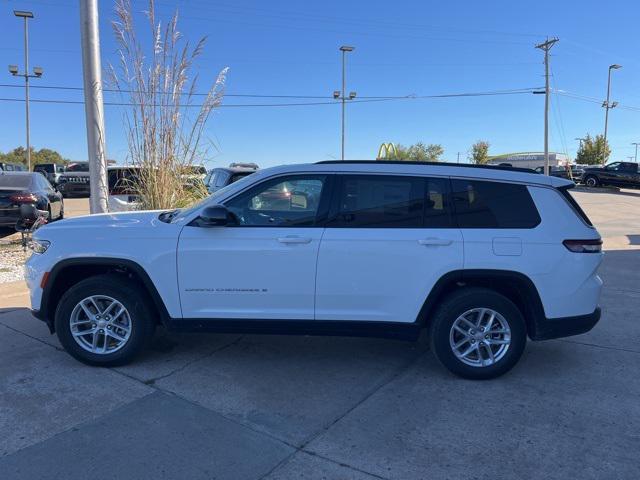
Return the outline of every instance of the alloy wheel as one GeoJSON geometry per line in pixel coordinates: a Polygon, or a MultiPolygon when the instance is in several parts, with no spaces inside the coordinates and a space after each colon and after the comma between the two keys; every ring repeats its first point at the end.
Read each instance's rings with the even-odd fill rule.
{"type": "Polygon", "coordinates": [[[475,367],[485,367],[493,365],[502,359],[509,349],[511,342],[511,331],[508,323],[500,313],[489,308],[474,308],[463,313],[454,321],[450,330],[449,340],[450,346],[456,358],[467,365],[475,367]]]}
{"type": "Polygon", "coordinates": [[[74,308],[71,314],[69,323],[71,334],[80,347],[93,354],[110,354],[123,348],[131,337],[132,323],[129,313],[122,303],[112,297],[101,295],[94,295],[81,300],[74,308]]]}

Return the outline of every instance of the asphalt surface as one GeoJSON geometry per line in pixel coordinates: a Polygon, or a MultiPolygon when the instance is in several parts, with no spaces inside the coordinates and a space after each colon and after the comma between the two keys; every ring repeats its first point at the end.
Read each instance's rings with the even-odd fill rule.
{"type": "Polygon", "coordinates": [[[0,285],[0,479],[144,479],[375,479],[514,479],[640,479],[640,323],[640,192],[624,191],[620,193],[577,193],[578,200],[604,236],[607,253],[601,271],[605,284],[602,300],[603,318],[592,332],[563,340],[529,343],[520,364],[510,373],[493,381],[473,382],[455,378],[439,366],[425,344],[373,339],[232,335],[175,335],[158,332],[150,350],[131,366],[113,369],[91,368],[78,363],[61,350],[56,338],[27,312],[27,296],[21,283],[0,285]]]}

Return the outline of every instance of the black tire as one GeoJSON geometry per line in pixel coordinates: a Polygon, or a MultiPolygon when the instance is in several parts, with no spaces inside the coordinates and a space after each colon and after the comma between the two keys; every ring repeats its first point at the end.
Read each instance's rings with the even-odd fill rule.
{"type": "Polygon", "coordinates": [[[584,182],[585,185],[589,187],[597,187],[601,184],[598,178],[592,175],[588,175],[590,176],[585,177],[584,182]]]}
{"type": "Polygon", "coordinates": [[[526,342],[526,323],[518,307],[506,297],[492,290],[483,288],[469,287],[455,292],[445,298],[437,310],[429,326],[431,347],[438,361],[451,372],[464,378],[478,380],[495,378],[509,371],[519,360],[523,352],[526,342]],[[499,313],[507,323],[511,332],[511,341],[503,356],[490,366],[475,366],[466,364],[456,356],[450,342],[450,335],[454,323],[463,313],[476,308],[487,308],[499,313]]]}
{"type": "Polygon", "coordinates": [[[64,218],[64,204],[61,199],[60,213],[59,214],[58,220],[63,220],[64,218]]]}
{"type": "Polygon", "coordinates": [[[122,275],[111,274],[91,277],[76,284],[63,295],[57,307],[55,315],[55,329],[61,344],[70,355],[82,362],[89,365],[109,367],[123,365],[130,362],[142,351],[153,336],[156,324],[154,310],[147,296],[140,293],[140,286],[122,275]],[[93,353],[83,348],[77,343],[72,334],[70,324],[72,312],[80,301],[92,295],[102,295],[110,297],[118,301],[127,309],[131,322],[131,334],[127,341],[120,349],[110,353],[93,353]]]}
{"type": "Polygon", "coordinates": [[[52,213],[51,206],[49,203],[47,207],[48,216],[47,221],[49,222],[53,222],[54,220],[52,216],[52,213]]]}

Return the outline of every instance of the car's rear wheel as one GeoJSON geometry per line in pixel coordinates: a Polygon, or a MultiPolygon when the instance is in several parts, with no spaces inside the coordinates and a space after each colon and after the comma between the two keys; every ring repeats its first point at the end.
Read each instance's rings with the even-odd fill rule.
{"type": "Polygon", "coordinates": [[[474,379],[488,379],[497,377],[509,371],[520,359],[526,343],[526,325],[523,317],[516,305],[503,295],[491,290],[480,288],[465,288],[452,294],[445,299],[436,312],[430,325],[430,337],[432,349],[437,359],[450,371],[465,378],[474,379]]]}
{"type": "Polygon", "coordinates": [[[118,275],[101,275],[84,280],[75,285],[64,294],[57,307],[55,317],[56,333],[65,350],[75,358],[87,364],[99,366],[116,366],[128,363],[142,350],[153,334],[155,326],[152,308],[146,296],[137,294],[139,287],[125,277],[118,275]]]}
{"type": "Polygon", "coordinates": [[[587,176],[584,181],[585,185],[586,185],[589,187],[595,187],[599,186],[600,183],[597,177],[593,176],[587,176]]]}

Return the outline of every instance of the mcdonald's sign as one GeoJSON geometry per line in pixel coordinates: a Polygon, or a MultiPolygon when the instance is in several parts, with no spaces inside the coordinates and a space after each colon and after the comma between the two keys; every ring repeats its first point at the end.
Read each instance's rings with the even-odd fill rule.
{"type": "Polygon", "coordinates": [[[395,145],[390,142],[388,143],[382,143],[379,148],[376,160],[394,160],[398,158],[397,150],[395,145]]]}

